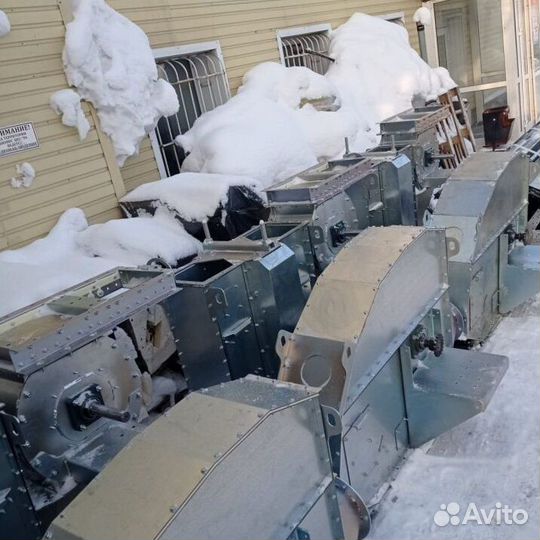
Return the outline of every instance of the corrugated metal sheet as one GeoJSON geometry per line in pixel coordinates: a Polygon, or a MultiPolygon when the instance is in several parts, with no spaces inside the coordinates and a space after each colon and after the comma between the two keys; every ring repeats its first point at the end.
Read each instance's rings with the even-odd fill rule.
{"type": "Polygon", "coordinates": [[[57,0],[2,0],[2,9],[7,13],[12,25],[12,32],[0,41],[0,127],[25,122],[32,122],[40,143],[40,148],[0,158],[0,249],[19,246],[47,233],[64,210],[76,206],[83,208],[91,221],[105,216],[120,215],[110,173],[88,107],[85,112],[93,127],[87,139],[81,143],[75,130],[62,125],[59,118],[49,107],[49,98],[53,92],[67,87],[62,61],[65,28],[57,0]],[[15,189],[10,186],[10,178],[16,174],[15,165],[27,161],[36,169],[36,179],[32,187],[15,189]]]}
{"type": "MultiPolygon", "coordinates": [[[[74,129],[63,126],[48,104],[51,93],[67,86],[61,60],[65,29],[59,4],[63,0],[2,0],[1,7],[8,15],[12,23],[12,32],[0,40],[0,126],[29,121],[34,123],[40,142],[40,148],[0,159],[0,249],[19,246],[47,233],[65,209],[75,206],[83,207],[92,223],[120,215],[117,205],[118,178],[111,172],[94,126],[86,142],[80,142],[74,129]],[[15,171],[15,165],[24,161],[32,163],[37,173],[37,180],[31,188],[12,189],[9,182],[15,171]]],[[[244,73],[258,63],[268,60],[280,61],[275,32],[279,29],[329,22],[335,29],[356,11],[379,14],[404,11],[414,46],[417,40],[411,13],[421,4],[421,0],[199,0],[109,0],[109,4],[138,24],[148,33],[153,48],[219,40],[221,45],[232,91],[236,90],[244,73]]],[[[160,177],[148,138],[142,146],[140,155],[128,161],[121,173],[127,190],[160,177]]],[[[87,118],[93,123],[92,117],[86,108],[87,118]]]]}
{"type": "MultiPolygon", "coordinates": [[[[418,38],[412,15],[421,4],[421,0],[268,0],[249,1],[237,0],[222,1],[156,0],[150,3],[145,0],[109,0],[112,6],[142,27],[148,35],[153,47],[158,48],[218,40],[221,46],[232,92],[236,91],[245,72],[257,64],[266,61],[280,61],[276,32],[281,29],[327,23],[336,28],[357,11],[377,15],[404,12],[406,25],[413,45],[418,49],[418,38]]],[[[126,189],[130,190],[145,182],[160,179],[150,142],[146,140],[142,146],[140,155],[129,159],[122,171],[126,189]]]]}

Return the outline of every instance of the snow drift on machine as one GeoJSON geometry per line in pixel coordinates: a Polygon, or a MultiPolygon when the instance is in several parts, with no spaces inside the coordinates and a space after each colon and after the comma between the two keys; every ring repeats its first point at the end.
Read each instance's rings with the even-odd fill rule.
{"type": "Polygon", "coordinates": [[[237,95],[225,104],[201,116],[190,130],[175,141],[189,153],[181,170],[245,175],[256,178],[267,186],[314,164],[320,159],[334,157],[343,151],[345,137],[349,137],[352,151],[363,151],[378,144],[378,125],[383,119],[411,107],[412,96],[420,96],[429,101],[455,85],[444,68],[430,68],[410,46],[407,32],[403,27],[379,18],[357,13],[331,35],[330,55],[335,59],[324,77],[304,67],[287,68],[272,62],[260,64],[246,74],[237,95]]]}
{"type": "Polygon", "coordinates": [[[227,201],[228,190],[232,186],[247,186],[257,194],[262,195],[261,191],[262,187],[258,181],[248,177],[214,174],[192,173],[182,173],[174,176],[139,186],[122,198],[121,202],[155,201],[178,213],[185,220],[201,221],[213,215],[220,204],[224,205],[227,201]]]}
{"type": "Polygon", "coordinates": [[[0,317],[86,280],[117,266],[134,266],[145,264],[149,259],[158,257],[171,264],[182,258],[196,254],[200,248],[200,243],[186,232],[178,221],[163,208],[155,215],[131,219],[112,220],[106,223],[89,226],[83,211],[77,207],[65,211],[47,236],[19,249],[0,252],[0,317]]]}

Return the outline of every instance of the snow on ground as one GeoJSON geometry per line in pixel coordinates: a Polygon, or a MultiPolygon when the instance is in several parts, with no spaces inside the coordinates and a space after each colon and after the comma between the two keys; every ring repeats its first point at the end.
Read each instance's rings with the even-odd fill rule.
{"type": "Polygon", "coordinates": [[[167,81],[158,78],[157,68],[147,36],[138,26],[108,6],[104,0],[73,0],[74,20],[67,25],[64,53],[64,65],[68,82],[75,87],[82,98],[93,103],[97,110],[103,131],[111,137],[119,166],[123,165],[127,157],[138,153],[140,141],[154,129],[160,117],[172,115],[178,111],[179,103],[175,90],[167,81]]]}
{"type": "Polygon", "coordinates": [[[246,186],[262,196],[262,185],[258,181],[248,177],[227,175],[196,173],[181,173],[174,176],[154,182],[143,184],[132,191],[122,198],[120,202],[153,201],[175,211],[186,220],[200,221],[213,215],[220,204],[225,205],[227,202],[229,186],[246,186]]]}
{"type": "Polygon", "coordinates": [[[62,123],[69,127],[76,127],[81,141],[86,138],[90,129],[90,124],[86,118],[81,106],[81,97],[75,91],[68,89],[64,89],[53,94],[50,99],[50,105],[56,114],[62,115],[62,123]]]}
{"type": "Polygon", "coordinates": [[[9,34],[11,30],[11,27],[10,22],[8,17],[4,11],[0,10],[0,38],[5,36],[9,34]]]}
{"type": "Polygon", "coordinates": [[[407,32],[403,27],[376,17],[358,13],[331,34],[330,54],[335,60],[324,77],[304,67],[287,68],[271,61],[258,65],[246,74],[237,95],[223,105],[199,117],[191,130],[177,138],[177,143],[189,153],[181,170],[245,175],[259,179],[266,186],[315,164],[317,160],[336,156],[343,151],[345,137],[349,138],[351,151],[363,151],[378,144],[378,122],[411,107],[412,96],[420,96],[429,101],[455,85],[444,68],[430,68],[410,46],[407,32]],[[323,111],[314,101],[323,99],[330,105],[323,111]]]}
{"type": "Polygon", "coordinates": [[[399,473],[389,492],[377,510],[370,536],[373,540],[439,539],[536,540],[540,537],[539,457],[540,453],[540,295],[504,319],[484,346],[483,351],[509,356],[509,369],[485,412],[437,438],[432,444],[414,451],[399,473]],[[437,526],[433,518],[442,504],[448,505],[453,502],[459,504],[461,510],[457,516],[462,520],[470,503],[487,512],[491,509],[497,510],[496,504],[507,505],[513,510],[522,509],[528,513],[528,522],[522,525],[512,524],[488,525],[471,522],[466,524],[437,526]]]}
{"type": "Polygon", "coordinates": [[[48,236],[17,250],[6,250],[0,253],[0,317],[40,300],[118,266],[134,266],[145,263],[151,258],[160,257],[172,264],[176,259],[195,254],[201,244],[188,234],[176,220],[163,209],[154,217],[149,216],[122,220],[112,220],[107,223],[89,227],[83,211],[74,207],[64,213],[48,236]]]}
{"type": "Polygon", "coordinates": [[[33,183],[35,179],[36,175],[35,171],[33,167],[30,163],[25,162],[16,165],[16,176],[11,178],[10,183],[12,187],[17,189],[22,187],[26,188],[30,187],[33,183]]]}

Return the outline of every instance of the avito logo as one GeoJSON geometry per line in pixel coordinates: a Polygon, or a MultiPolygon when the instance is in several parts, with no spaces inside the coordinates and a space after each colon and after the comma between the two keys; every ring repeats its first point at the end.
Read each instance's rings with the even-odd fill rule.
{"type": "Polygon", "coordinates": [[[494,507],[486,509],[480,508],[474,503],[469,503],[462,517],[460,516],[461,508],[457,502],[450,502],[449,504],[440,504],[440,509],[434,514],[433,519],[436,525],[443,527],[450,524],[454,526],[471,524],[482,525],[524,525],[528,520],[528,514],[526,510],[522,509],[513,509],[508,505],[497,502],[494,507]]]}

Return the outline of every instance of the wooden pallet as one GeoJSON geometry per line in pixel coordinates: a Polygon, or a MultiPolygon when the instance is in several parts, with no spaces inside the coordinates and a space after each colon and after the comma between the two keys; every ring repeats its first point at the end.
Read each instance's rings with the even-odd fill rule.
{"type": "Polygon", "coordinates": [[[450,113],[450,118],[440,126],[439,134],[444,138],[446,142],[441,144],[441,150],[454,154],[455,158],[455,167],[477,149],[469,117],[458,87],[456,87],[444,93],[439,96],[439,101],[443,106],[447,107],[450,113]]]}

